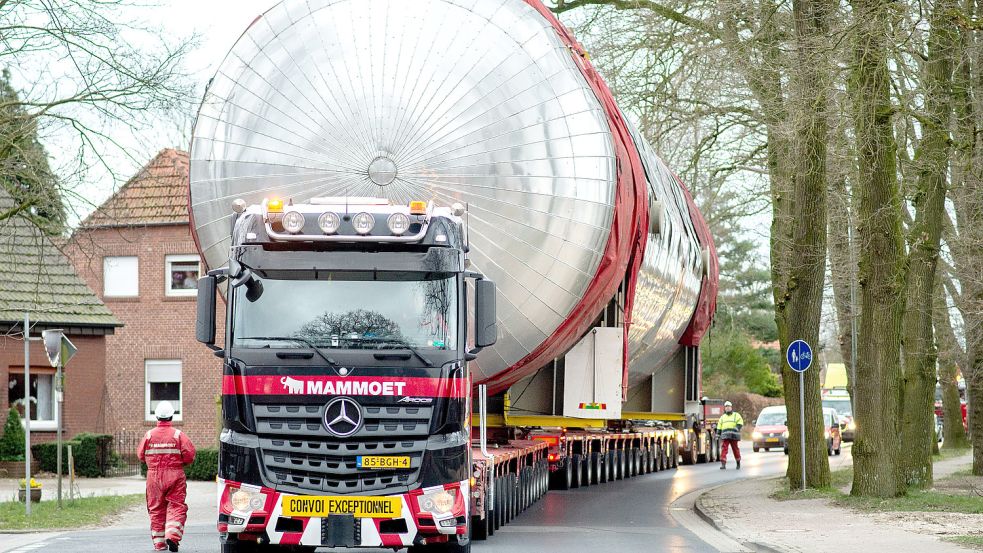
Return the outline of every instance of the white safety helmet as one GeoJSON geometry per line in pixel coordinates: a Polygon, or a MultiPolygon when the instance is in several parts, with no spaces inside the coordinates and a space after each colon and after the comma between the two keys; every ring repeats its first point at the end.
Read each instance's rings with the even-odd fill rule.
{"type": "Polygon", "coordinates": [[[725,401],[724,406],[727,407],[732,407],[732,403],[729,401],[725,401]]]}
{"type": "Polygon", "coordinates": [[[158,420],[171,419],[175,412],[173,405],[168,401],[161,401],[156,407],[154,412],[155,416],[158,420]]]}

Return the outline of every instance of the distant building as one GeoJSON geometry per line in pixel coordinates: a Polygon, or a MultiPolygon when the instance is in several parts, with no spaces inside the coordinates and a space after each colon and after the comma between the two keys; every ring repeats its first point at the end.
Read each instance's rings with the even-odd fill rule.
{"type": "MultiPolygon", "coordinates": [[[[31,336],[39,337],[42,330],[60,328],[78,348],[78,353],[66,368],[63,423],[66,438],[81,432],[104,432],[108,428],[102,407],[107,399],[106,380],[107,341],[122,324],[77,274],[72,264],[47,235],[25,217],[13,216],[0,220],[0,380],[7,384],[5,393],[0,393],[0,424],[5,423],[10,407],[16,408],[23,417],[29,409],[32,422],[32,443],[55,440],[57,404],[55,390],[55,369],[50,366],[42,344],[36,340],[30,346],[30,398],[25,402],[23,324],[25,312],[29,314],[31,336]]],[[[6,214],[16,207],[14,200],[0,187],[0,214],[6,214]]]]}
{"type": "MultiPolygon", "coordinates": [[[[79,274],[126,326],[107,339],[105,418],[110,432],[141,432],[154,424],[153,410],[160,401],[168,400],[176,407],[175,425],[185,431],[200,447],[217,443],[220,384],[222,368],[220,360],[195,340],[197,280],[202,269],[189,227],[188,204],[189,161],[186,152],[165,148],[115,194],[84,220],[71,238],[70,255],[79,274]]],[[[219,336],[224,330],[224,319],[219,315],[219,336]]]]}

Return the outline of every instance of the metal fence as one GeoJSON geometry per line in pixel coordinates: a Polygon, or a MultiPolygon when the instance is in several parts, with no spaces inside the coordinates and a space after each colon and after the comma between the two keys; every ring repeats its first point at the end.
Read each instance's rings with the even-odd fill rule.
{"type": "Polygon", "coordinates": [[[125,430],[115,433],[113,443],[113,453],[112,457],[113,461],[106,471],[106,476],[112,477],[131,476],[140,474],[142,464],[139,460],[137,454],[139,444],[145,432],[125,430]]]}

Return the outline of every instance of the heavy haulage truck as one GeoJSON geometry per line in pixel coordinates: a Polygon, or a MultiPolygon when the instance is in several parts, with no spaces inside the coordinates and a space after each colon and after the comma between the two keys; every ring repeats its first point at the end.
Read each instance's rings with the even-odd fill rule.
{"type": "Polygon", "coordinates": [[[716,309],[717,263],[712,236],[687,190],[621,112],[581,46],[538,0],[285,0],[257,18],[229,52],[205,91],[191,143],[190,207],[194,236],[209,274],[199,280],[197,337],[222,359],[222,427],[218,476],[217,527],[224,552],[345,547],[377,547],[423,551],[467,551],[472,541],[488,537],[547,491],[595,484],[717,458],[719,445],[713,425],[721,406],[701,395],[699,345],[716,309]],[[224,336],[216,336],[216,312],[225,317],[224,336]]]}

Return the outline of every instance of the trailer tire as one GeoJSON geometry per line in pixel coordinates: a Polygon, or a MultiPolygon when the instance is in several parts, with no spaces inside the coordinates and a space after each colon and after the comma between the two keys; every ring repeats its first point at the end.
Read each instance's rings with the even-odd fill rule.
{"type": "Polygon", "coordinates": [[[641,472],[641,453],[642,453],[640,449],[632,449],[632,468],[631,472],[633,477],[638,476],[641,472]]]}
{"type": "Polygon", "coordinates": [[[671,441],[669,448],[669,468],[678,468],[680,459],[680,456],[678,448],[678,443],[675,441],[671,441]]]}
{"type": "Polygon", "coordinates": [[[490,534],[489,530],[490,526],[489,521],[489,513],[485,507],[482,508],[486,517],[482,518],[479,514],[472,515],[471,519],[470,538],[472,540],[483,541],[487,539],[490,534]]]}
{"type": "Polygon", "coordinates": [[[571,458],[572,476],[570,489],[580,488],[582,484],[582,472],[581,455],[573,455],[571,458]]]}
{"type": "Polygon", "coordinates": [[[494,496],[492,516],[492,520],[493,532],[499,529],[502,525],[503,497],[504,491],[501,478],[494,478],[494,496]]]}
{"type": "Polygon", "coordinates": [[[514,487],[515,491],[515,502],[513,510],[513,520],[523,511],[523,492],[522,481],[520,477],[521,473],[521,468],[519,473],[513,476],[514,487]]]}

